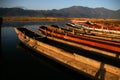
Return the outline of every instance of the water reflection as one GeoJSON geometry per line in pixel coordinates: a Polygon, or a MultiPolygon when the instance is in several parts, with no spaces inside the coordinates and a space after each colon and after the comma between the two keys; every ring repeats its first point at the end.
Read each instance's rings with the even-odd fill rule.
{"type": "Polygon", "coordinates": [[[40,21],[36,22],[38,21],[35,22],[31,21],[33,22],[29,21],[23,21],[25,22],[21,21],[17,22],[16,20],[16,22],[14,21],[12,22],[3,22],[2,27],[10,26],[15,27],[19,27],[31,25],[53,25],[51,24],[59,25],[57,24],[62,25],[63,25],[69,22],[71,21],[54,21],[50,22],[40,21]]]}

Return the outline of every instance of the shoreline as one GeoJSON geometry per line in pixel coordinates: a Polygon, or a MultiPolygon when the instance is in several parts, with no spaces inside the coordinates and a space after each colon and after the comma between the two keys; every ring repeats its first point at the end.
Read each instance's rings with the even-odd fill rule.
{"type": "Polygon", "coordinates": [[[23,16],[21,17],[2,17],[4,22],[23,22],[21,21],[30,22],[36,22],[40,21],[47,22],[62,21],[66,21],[75,20],[88,21],[90,21],[94,23],[99,23],[111,26],[119,26],[120,28],[120,19],[105,19],[91,18],[67,18],[63,17],[65,18],[61,17],[63,18],[57,17],[31,17],[23,16]]]}

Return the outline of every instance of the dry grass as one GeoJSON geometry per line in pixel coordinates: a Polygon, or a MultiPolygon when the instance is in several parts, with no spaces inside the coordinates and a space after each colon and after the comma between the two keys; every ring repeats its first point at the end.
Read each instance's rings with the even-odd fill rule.
{"type": "Polygon", "coordinates": [[[73,19],[76,20],[85,20],[97,23],[101,23],[105,25],[119,26],[120,26],[120,19],[103,19],[89,18],[66,18],[52,17],[3,17],[3,21],[60,21],[73,20],[73,19]]]}
{"type": "Polygon", "coordinates": [[[60,18],[54,17],[56,18],[52,17],[3,17],[3,21],[55,21],[64,20],[68,20],[68,18],[60,18]]]}

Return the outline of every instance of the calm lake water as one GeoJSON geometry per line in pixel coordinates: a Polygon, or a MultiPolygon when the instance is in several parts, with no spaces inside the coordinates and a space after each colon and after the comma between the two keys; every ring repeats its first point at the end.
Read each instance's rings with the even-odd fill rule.
{"type": "Polygon", "coordinates": [[[19,40],[14,30],[14,27],[21,27],[25,26],[33,30],[37,31],[37,27],[40,25],[45,25],[56,24],[63,25],[67,22],[63,22],[59,21],[61,22],[3,22],[1,29],[1,38],[2,56],[2,63],[3,61],[2,68],[2,80],[27,80],[31,79],[36,80],[88,80],[89,78],[72,70],[67,68],[60,64],[55,62],[56,61],[50,60],[50,59],[35,52],[24,46],[19,40]]]}

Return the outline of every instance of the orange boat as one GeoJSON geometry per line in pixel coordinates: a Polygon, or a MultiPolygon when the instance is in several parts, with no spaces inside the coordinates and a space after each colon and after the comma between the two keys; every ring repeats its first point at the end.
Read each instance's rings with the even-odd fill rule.
{"type": "Polygon", "coordinates": [[[78,35],[75,31],[63,28],[60,27],[56,25],[50,25],[52,26],[47,26],[47,29],[51,31],[55,31],[54,32],[63,34],[67,33],[68,36],[72,36],[82,39],[92,41],[101,43],[108,44],[116,46],[120,46],[120,42],[116,41],[114,41],[114,42],[110,40],[111,39],[106,40],[99,38],[95,37],[97,36],[92,37],[89,35],[84,35],[84,36],[79,34],[78,32],[78,35]]]}
{"type": "Polygon", "coordinates": [[[118,26],[108,26],[101,24],[97,23],[93,23],[89,21],[81,21],[75,20],[71,20],[71,23],[69,23],[75,26],[73,27],[77,26],[75,27],[83,26],[83,28],[90,30],[104,32],[111,33],[120,34],[120,27],[118,26]]]}
{"type": "Polygon", "coordinates": [[[120,27],[114,26],[108,26],[101,24],[97,23],[93,23],[89,21],[83,21],[75,20],[71,20],[72,23],[76,24],[80,24],[84,25],[88,27],[101,29],[112,30],[120,31],[120,27]]]}
{"type": "Polygon", "coordinates": [[[71,35],[67,34],[63,29],[62,31],[64,32],[57,31],[59,32],[55,32],[55,30],[53,30],[53,31],[49,29],[49,26],[48,28],[44,26],[42,26],[37,29],[39,30],[45,34],[49,36],[51,36],[63,39],[70,41],[76,42],[82,44],[87,45],[93,47],[99,48],[105,50],[116,53],[120,53],[120,47],[115,45],[110,44],[101,42],[99,40],[97,41],[93,41],[92,39],[86,38],[87,39],[80,37],[76,37],[75,35],[71,35]]]}

